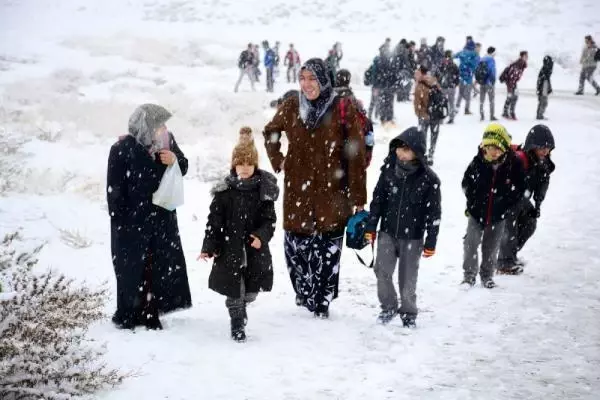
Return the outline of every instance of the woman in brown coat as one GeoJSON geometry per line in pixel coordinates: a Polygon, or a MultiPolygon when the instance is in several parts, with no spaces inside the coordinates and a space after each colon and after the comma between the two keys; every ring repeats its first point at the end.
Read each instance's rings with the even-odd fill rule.
{"type": "Polygon", "coordinates": [[[284,210],[285,250],[287,266],[296,295],[296,304],[307,308],[319,318],[328,318],[329,303],[338,295],[339,270],[345,225],[349,217],[357,210],[362,210],[366,201],[365,146],[356,109],[353,105],[346,106],[344,124],[332,84],[332,77],[322,59],[311,59],[305,63],[300,72],[301,95],[288,98],[282,103],[272,121],[264,128],[265,146],[275,173],[285,170],[284,187],[284,210]],[[288,150],[286,155],[281,153],[281,132],[287,132],[288,150]]]}

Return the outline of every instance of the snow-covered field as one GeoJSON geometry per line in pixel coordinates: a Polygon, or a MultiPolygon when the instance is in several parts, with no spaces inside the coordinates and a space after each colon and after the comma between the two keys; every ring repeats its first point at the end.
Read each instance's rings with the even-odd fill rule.
{"type": "MultiPolygon", "coordinates": [[[[125,130],[129,114],[141,102],[157,102],[175,112],[169,126],[192,165],[186,181],[186,204],[177,212],[188,265],[194,308],[164,318],[165,331],[116,331],[108,319],[92,328],[91,337],[107,343],[109,364],[135,374],[121,386],[96,396],[102,400],[157,399],[257,400],[272,399],[597,399],[600,388],[600,216],[600,164],[596,155],[600,134],[600,97],[576,97],[577,62],[586,33],[600,39],[600,3],[596,0],[552,1],[530,0],[401,2],[348,0],[336,2],[321,0],[293,3],[274,0],[148,1],[2,0],[0,10],[0,235],[22,227],[24,237],[34,242],[47,241],[39,262],[92,285],[114,280],[110,256],[109,223],[104,200],[105,170],[109,147],[125,130]],[[362,74],[385,37],[432,40],[444,34],[449,48],[459,50],[467,34],[498,49],[500,69],[524,49],[530,50],[530,68],[525,71],[517,113],[521,120],[505,123],[517,144],[535,122],[534,84],[544,54],[557,57],[548,117],[558,145],[553,157],[557,166],[536,234],[522,254],[528,262],[524,276],[497,278],[498,289],[461,291],[462,238],[466,225],[460,179],[478,144],[485,125],[475,117],[460,116],[454,126],[442,126],[435,169],[442,179],[443,217],[436,257],[422,261],[418,292],[421,312],[417,331],[407,331],[397,322],[385,327],[374,324],[378,309],[373,272],[359,265],[349,250],[343,255],[340,298],[333,303],[330,321],[315,321],[309,312],[296,308],[283,257],[281,229],[271,243],[276,273],[273,293],[263,294],[249,310],[248,342],[240,346],[229,339],[229,322],[223,298],[207,289],[209,264],[195,262],[202,240],[211,182],[225,171],[240,125],[251,125],[258,134],[273,112],[267,106],[274,96],[242,86],[241,93],[233,94],[237,57],[248,41],[281,40],[283,52],[293,40],[303,59],[324,55],[335,41],[342,41],[346,55],[341,64],[352,71],[357,95],[367,102],[370,94],[361,84],[362,74]]],[[[411,104],[396,105],[397,132],[376,131],[377,146],[369,181],[371,189],[391,138],[416,121],[411,104]]],[[[504,100],[504,90],[499,90],[497,110],[504,100]]],[[[278,83],[278,94],[290,87],[278,83]]],[[[269,166],[261,146],[263,167],[269,166]]]]}

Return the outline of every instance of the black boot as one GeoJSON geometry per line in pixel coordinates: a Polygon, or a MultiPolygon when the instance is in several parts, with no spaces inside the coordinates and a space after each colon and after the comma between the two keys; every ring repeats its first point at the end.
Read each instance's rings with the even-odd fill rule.
{"type": "Polygon", "coordinates": [[[416,315],[410,314],[404,314],[402,317],[403,325],[404,327],[409,328],[416,328],[416,315]]]}
{"type": "Polygon", "coordinates": [[[144,325],[147,329],[152,330],[163,330],[163,327],[160,321],[156,312],[152,313],[143,314],[144,321],[144,325]]]}
{"type": "Polygon", "coordinates": [[[316,309],[314,313],[315,318],[322,319],[328,319],[329,317],[329,315],[328,306],[319,305],[316,309]]]}
{"type": "Polygon", "coordinates": [[[244,319],[242,318],[231,318],[231,336],[234,341],[239,342],[245,342],[246,340],[246,336],[244,328],[244,319]]]}

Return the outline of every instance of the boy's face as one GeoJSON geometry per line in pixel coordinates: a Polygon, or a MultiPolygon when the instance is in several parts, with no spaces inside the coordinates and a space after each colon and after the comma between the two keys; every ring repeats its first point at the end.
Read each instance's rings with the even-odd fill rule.
{"type": "Polygon", "coordinates": [[[491,145],[488,145],[483,147],[484,154],[486,159],[490,161],[497,161],[504,153],[501,149],[495,146],[491,145]]]}
{"type": "Polygon", "coordinates": [[[247,179],[251,178],[254,174],[255,170],[255,165],[243,164],[241,165],[236,165],[235,169],[236,171],[237,176],[241,179],[247,179]]]}
{"type": "Polygon", "coordinates": [[[413,150],[412,150],[408,147],[405,145],[400,146],[402,147],[397,147],[395,151],[396,151],[397,158],[401,161],[406,162],[413,161],[416,159],[416,155],[413,150]]]}
{"type": "Polygon", "coordinates": [[[537,158],[541,160],[546,158],[550,153],[551,149],[549,148],[538,148],[534,150],[534,152],[537,157],[537,158]]]}

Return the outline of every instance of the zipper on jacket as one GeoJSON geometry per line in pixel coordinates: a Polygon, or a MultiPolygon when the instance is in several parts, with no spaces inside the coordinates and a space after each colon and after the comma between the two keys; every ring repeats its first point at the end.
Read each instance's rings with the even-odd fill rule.
{"type": "Polygon", "coordinates": [[[400,237],[399,236],[399,228],[401,216],[402,207],[405,189],[407,177],[405,175],[402,180],[402,189],[400,201],[398,209],[397,223],[396,232],[396,238],[400,237]]]}
{"type": "Polygon", "coordinates": [[[494,169],[493,173],[492,182],[489,194],[487,211],[486,222],[486,226],[490,224],[491,222],[493,207],[494,188],[495,186],[497,171],[497,169],[494,169]]]}

